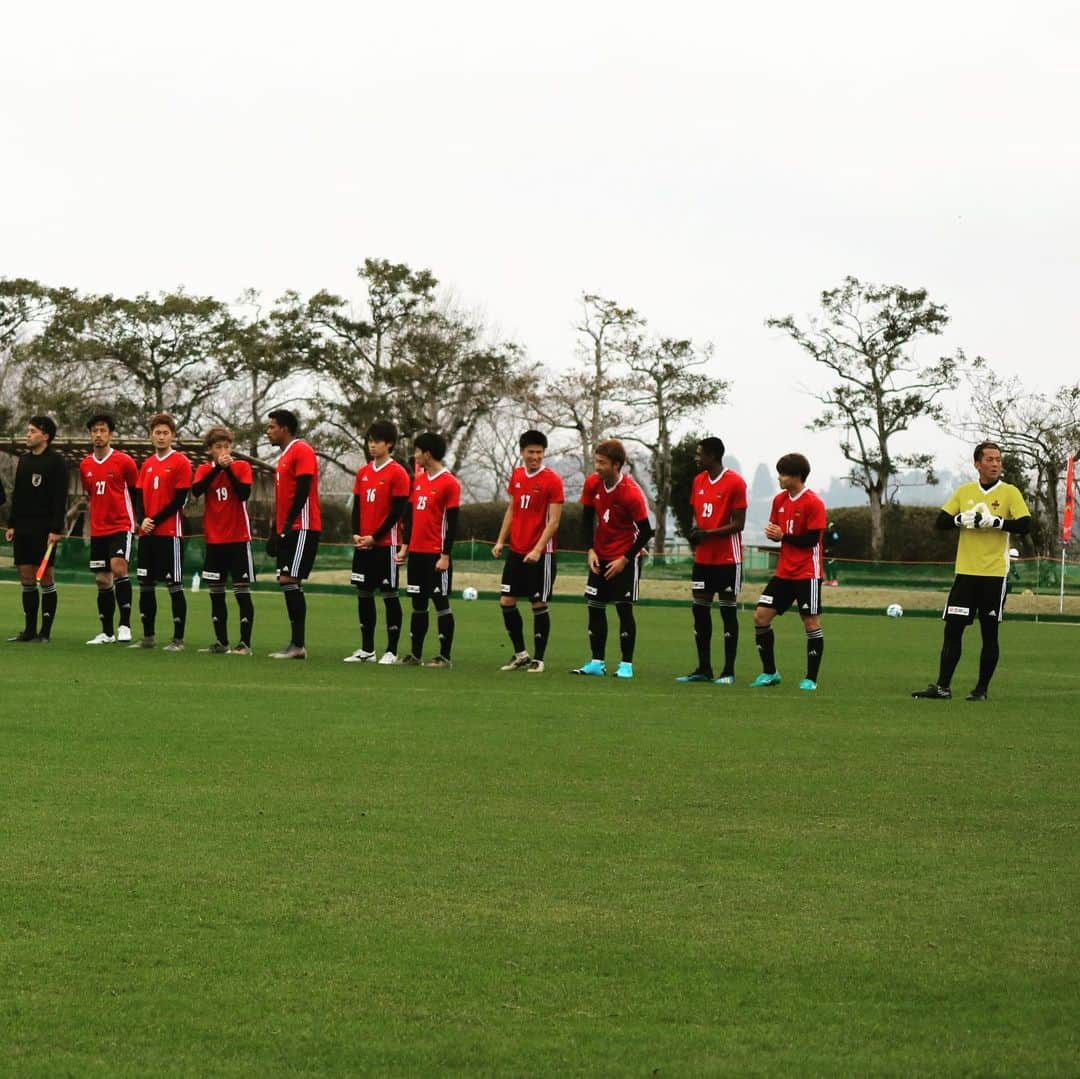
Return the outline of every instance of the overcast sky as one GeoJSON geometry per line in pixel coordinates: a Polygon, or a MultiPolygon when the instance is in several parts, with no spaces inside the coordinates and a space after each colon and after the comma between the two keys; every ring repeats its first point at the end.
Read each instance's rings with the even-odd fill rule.
{"type": "MultiPolygon", "coordinates": [[[[1074,350],[1080,203],[1080,6],[1062,2],[775,2],[771,4],[499,3],[105,3],[8,6],[5,10],[0,112],[3,123],[1,274],[120,294],[176,287],[231,300],[247,285],[267,291],[329,289],[359,296],[354,270],[367,255],[428,267],[464,301],[524,344],[537,365],[559,367],[571,362],[579,295],[586,289],[638,308],[659,332],[716,342],[716,372],[735,383],[730,403],[708,418],[746,470],[796,448],[810,455],[818,485],[844,469],[834,436],[806,432],[815,403],[802,392],[824,379],[787,339],[763,328],[766,316],[812,312],[820,292],[847,275],[927,289],[953,316],[947,336],[924,346],[927,357],[960,346],[1043,391],[1080,376],[1074,350]]],[[[964,467],[966,447],[926,427],[899,446],[935,448],[943,467],[964,467]]]]}

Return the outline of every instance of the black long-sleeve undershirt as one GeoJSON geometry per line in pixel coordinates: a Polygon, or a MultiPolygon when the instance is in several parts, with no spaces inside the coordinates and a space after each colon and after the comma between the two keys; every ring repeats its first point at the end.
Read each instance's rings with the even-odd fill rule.
{"type": "Polygon", "coordinates": [[[637,530],[637,535],[634,542],[625,556],[628,561],[632,561],[642,549],[643,550],[652,538],[655,531],[647,517],[635,522],[637,530]]]}
{"type": "MultiPolygon", "coordinates": [[[[1021,535],[1030,533],[1032,526],[1032,518],[1028,515],[1019,518],[1002,520],[1002,531],[1021,535]]],[[[955,517],[949,514],[944,510],[940,510],[934,526],[938,530],[948,530],[961,527],[956,522],[955,517]]]]}
{"type": "Polygon", "coordinates": [[[785,543],[795,547],[804,548],[812,548],[821,542],[824,531],[822,528],[817,530],[812,530],[802,534],[789,534],[785,533],[781,538],[781,544],[785,543]]]}
{"type": "Polygon", "coordinates": [[[460,510],[458,506],[451,509],[447,509],[445,515],[446,527],[443,539],[442,553],[448,556],[452,554],[453,545],[456,538],[459,520],[460,510]]]}
{"type": "Polygon", "coordinates": [[[301,475],[296,477],[296,491],[281,532],[286,533],[290,531],[294,523],[299,516],[309,496],[312,485],[312,475],[301,475]]]}
{"type": "Polygon", "coordinates": [[[202,496],[219,473],[224,472],[231,485],[240,501],[247,501],[251,495],[252,485],[239,480],[229,467],[224,467],[215,463],[212,469],[201,479],[192,484],[191,493],[196,497],[202,496]]]}
{"type": "Polygon", "coordinates": [[[173,515],[180,512],[183,508],[186,502],[190,488],[176,488],[174,494],[174,498],[161,510],[151,518],[155,526],[159,525],[173,515]]]}
{"type": "Polygon", "coordinates": [[[409,497],[404,495],[392,497],[391,505],[386,518],[382,524],[373,534],[373,539],[377,541],[388,535],[398,522],[402,518],[409,503],[409,497]]]}

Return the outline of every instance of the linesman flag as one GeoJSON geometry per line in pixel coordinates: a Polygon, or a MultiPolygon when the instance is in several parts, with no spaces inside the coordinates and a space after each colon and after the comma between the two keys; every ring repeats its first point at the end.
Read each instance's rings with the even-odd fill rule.
{"type": "Polygon", "coordinates": [[[1065,501],[1061,540],[1062,544],[1066,545],[1070,542],[1073,528],[1074,506],[1074,468],[1075,458],[1071,454],[1068,459],[1067,466],[1065,501]]]}

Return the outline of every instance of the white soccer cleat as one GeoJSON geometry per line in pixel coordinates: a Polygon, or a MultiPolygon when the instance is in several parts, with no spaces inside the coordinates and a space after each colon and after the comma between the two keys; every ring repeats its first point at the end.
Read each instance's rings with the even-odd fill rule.
{"type": "Polygon", "coordinates": [[[97,635],[86,642],[87,645],[100,645],[112,643],[115,643],[117,639],[116,636],[108,635],[103,632],[99,632],[97,635]]]}
{"type": "Polygon", "coordinates": [[[376,655],[374,651],[369,652],[362,649],[358,649],[349,656],[344,658],[344,662],[355,663],[373,663],[377,662],[376,655]]]}
{"type": "Polygon", "coordinates": [[[132,633],[130,627],[121,625],[118,629],[116,637],[117,641],[122,642],[132,642],[132,633]]]}
{"type": "Polygon", "coordinates": [[[397,657],[395,653],[387,651],[378,660],[378,665],[394,665],[397,661],[397,657]]]}

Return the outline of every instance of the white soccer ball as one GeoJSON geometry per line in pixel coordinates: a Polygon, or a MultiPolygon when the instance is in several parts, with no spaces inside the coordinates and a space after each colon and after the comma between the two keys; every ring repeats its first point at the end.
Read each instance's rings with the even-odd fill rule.
{"type": "Polygon", "coordinates": [[[467,586],[462,591],[462,599],[466,601],[473,601],[478,599],[478,591],[475,587],[467,586]]]}
{"type": "Polygon", "coordinates": [[[898,603],[892,603],[887,607],[885,612],[889,618],[899,618],[903,616],[904,612],[902,606],[898,603]]]}

